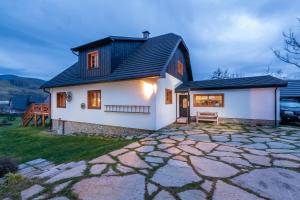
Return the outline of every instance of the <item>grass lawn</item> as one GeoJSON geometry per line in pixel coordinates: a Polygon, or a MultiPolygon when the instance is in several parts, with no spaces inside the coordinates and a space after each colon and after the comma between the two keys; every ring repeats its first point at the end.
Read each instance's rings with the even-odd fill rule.
{"type": "Polygon", "coordinates": [[[57,164],[64,162],[87,160],[94,158],[120,148],[132,142],[129,140],[91,136],[58,136],[50,135],[42,128],[28,127],[24,128],[17,125],[20,119],[16,119],[13,126],[4,127],[0,127],[0,157],[7,156],[14,158],[20,163],[26,162],[38,158],[43,158],[54,162],[57,164]]]}

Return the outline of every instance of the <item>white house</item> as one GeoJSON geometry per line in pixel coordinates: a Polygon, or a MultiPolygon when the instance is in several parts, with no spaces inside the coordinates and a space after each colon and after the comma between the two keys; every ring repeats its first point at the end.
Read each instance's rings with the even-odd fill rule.
{"type": "Polygon", "coordinates": [[[103,134],[133,134],[140,132],[159,129],[175,122],[177,118],[184,117],[192,120],[198,111],[218,112],[222,120],[233,120],[249,122],[272,123],[279,120],[278,96],[279,88],[286,86],[286,82],[270,76],[253,77],[234,79],[202,81],[193,81],[193,78],[188,49],[180,36],[171,33],[155,37],[149,38],[149,32],[145,31],[142,38],[111,36],[71,49],[78,57],[78,61],[61,73],[43,85],[42,88],[49,91],[51,95],[51,110],[52,128],[58,132],[69,133],[77,132],[103,134]]]}

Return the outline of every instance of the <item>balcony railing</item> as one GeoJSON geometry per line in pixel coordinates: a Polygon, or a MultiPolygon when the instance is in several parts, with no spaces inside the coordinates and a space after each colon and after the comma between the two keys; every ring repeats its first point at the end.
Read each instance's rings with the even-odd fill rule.
{"type": "Polygon", "coordinates": [[[137,113],[150,114],[150,106],[136,105],[105,105],[105,112],[110,112],[127,113],[137,113]]]}

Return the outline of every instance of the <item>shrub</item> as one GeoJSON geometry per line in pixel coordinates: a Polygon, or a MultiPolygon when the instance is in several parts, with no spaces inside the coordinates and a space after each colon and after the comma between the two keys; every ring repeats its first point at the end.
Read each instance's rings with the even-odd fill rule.
{"type": "Polygon", "coordinates": [[[9,174],[8,172],[5,176],[5,182],[9,185],[13,185],[17,184],[23,180],[24,179],[22,175],[9,172],[9,174]]]}
{"type": "Polygon", "coordinates": [[[6,174],[10,172],[16,172],[18,168],[18,165],[17,164],[13,159],[9,158],[0,158],[0,178],[4,176],[6,174]]]}
{"type": "Polygon", "coordinates": [[[8,115],[7,118],[8,121],[15,121],[16,119],[17,118],[13,115],[8,115]]]}
{"type": "Polygon", "coordinates": [[[7,124],[8,123],[7,119],[2,119],[1,122],[3,124],[7,124]]]}

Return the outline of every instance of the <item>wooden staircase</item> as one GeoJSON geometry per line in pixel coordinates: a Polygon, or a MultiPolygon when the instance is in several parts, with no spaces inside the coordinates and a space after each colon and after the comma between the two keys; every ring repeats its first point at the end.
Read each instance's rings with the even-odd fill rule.
{"type": "Polygon", "coordinates": [[[45,122],[46,120],[50,115],[50,108],[49,104],[45,103],[32,103],[27,109],[23,115],[22,120],[22,124],[23,126],[27,126],[33,123],[36,126],[40,125],[45,126],[45,122]]]}

